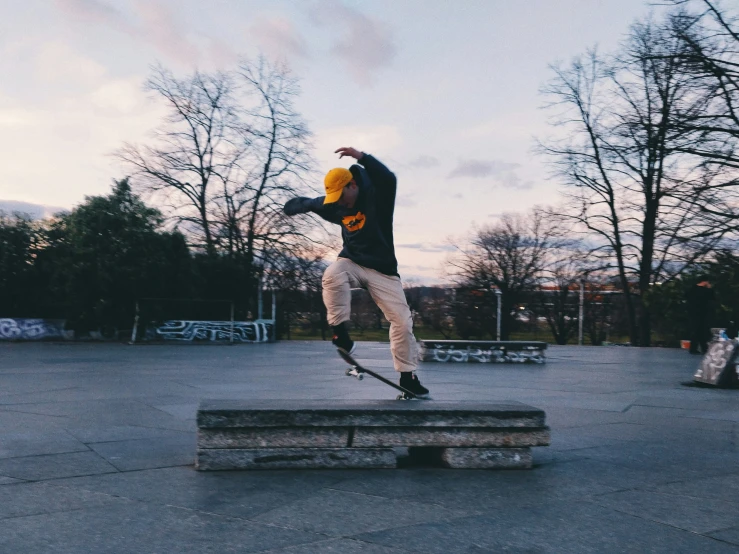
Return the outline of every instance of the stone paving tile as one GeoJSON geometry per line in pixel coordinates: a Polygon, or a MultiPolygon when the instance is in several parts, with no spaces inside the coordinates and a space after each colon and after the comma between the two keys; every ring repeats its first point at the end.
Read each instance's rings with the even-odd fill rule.
{"type": "Polygon", "coordinates": [[[553,407],[546,410],[546,420],[548,425],[559,430],[585,427],[597,424],[620,423],[625,421],[626,417],[623,413],[609,412],[594,410],[571,408],[553,407]]]}
{"type": "MultiPolygon", "coordinates": [[[[198,473],[188,466],[118,472],[94,451],[0,459],[0,489],[29,485],[17,479],[55,479],[46,483],[119,497],[114,504],[56,514],[13,518],[6,525],[43,520],[42,540],[29,546],[17,535],[4,551],[92,551],[80,546],[84,534],[96,534],[76,512],[103,512],[100,526],[112,535],[133,519],[141,537],[125,532],[120,543],[102,541],[100,551],[207,552],[187,525],[181,541],[157,531],[150,546],[145,540],[148,522],[136,520],[143,506],[151,515],[177,507],[214,517],[273,518],[284,526],[328,530],[333,535],[313,534],[308,542],[263,541],[263,550],[298,552],[346,551],[377,552],[570,552],[574,551],[687,552],[737,551],[736,524],[712,531],[712,539],[588,502],[594,498],[629,493],[672,495],[687,498],[678,514],[734,502],[739,432],[737,392],[680,386],[691,378],[698,358],[673,349],[551,347],[548,364],[534,367],[473,364],[422,364],[423,379],[437,399],[518,400],[546,409],[553,440],[552,447],[534,449],[535,468],[530,471],[486,472],[416,468],[394,471],[290,471],[198,473]],[[343,534],[348,521],[361,533],[368,513],[393,528],[373,532],[372,542],[343,534]],[[565,540],[569,528],[574,529],[575,548],[565,540]],[[529,535],[511,536],[522,525],[529,535]],[[554,539],[546,544],[547,528],[554,539]]],[[[123,468],[143,467],[187,454],[183,444],[194,439],[193,409],[202,398],[349,398],[394,398],[384,385],[344,377],[344,364],[325,342],[299,341],[231,347],[169,345],[139,347],[111,344],[0,344],[0,448],[3,435],[28,434],[65,444],[71,438],[92,446],[123,468]]],[[[392,376],[388,344],[360,343],[363,359],[392,376]]],[[[223,553],[235,549],[226,537],[220,544],[217,524],[201,526],[223,553]]]]}
{"type": "Polygon", "coordinates": [[[333,536],[350,536],[355,534],[425,522],[453,519],[474,513],[469,510],[449,509],[441,506],[335,490],[323,490],[314,495],[280,507],[256,517],[254,521],[275,525],[285,526],[333,536]]]}
{"type": "Polygon", "coordinates": [[[344,473],[346,478],[332,487],[336,489],[432,504],[454,509],[485,511],[518,509],[544,502],[565,499],[577,499],[644,486],[661,481],[658,473],[622,467],[593,459],[579,459],[538,468],[533,471],[504,471],[492,472],[463,470],[425,469],[395,470],[390,476],[379,472],[363,472],[358,475],[344,473]]]}
{"type": "MultiPolygon", "coordinates": [[[[729,502],[739,502],[739,473],[730,473],[713,477],[677,482],[655,486],[648,488],[657,492],[700,498],[723,500],[729,502]]],[[[734,468],[725,468],[730,471],[734,468]]]]}
{"type": "Polygon", "coordinates": [[[66,434],[57,432],[53,433],[48,431],[43,433],[0,433],[0,459],[47,454],[53,454],[86,451],[90,451],[82,442],[66,434]]]}
{"type": "MultiPolygon", "coordinates": [[[[564,451],[577,450],[605,446],[618,448],[622,444],[627,441],[623,434],[615,431],[604,430],[601,435],[595,428],[588,428],[589,432],[580,432],[581,428],[571,429],[556,429],[551,435],[551,440],[550,449],[556,451],[564,451]],[[620,436],[622,438],[617,438],[612,435],[620,436]]],[[[625,425],[623,424],[606,424],[597,429],[609,426],[616,425],[625,425]]]]}
{"type": "Polygon", "coordinates": [[[83,443],[97,443],[144,439],[188,437],[193,437],[193,441],[195,435],[190,431],[181,431],[147,427],[130,425],[122,425],[100,426],[93,422],[87,425],[76,424],[74,425],[65,425],[64,430],[70,435],[76,438],[83,443]]]}
{"type": "Polygon", "coordinates": [[[62,426],[69,422],[69,418],[62,416],[54,416],[30,413],[26,412],[0,408],[0,430],[4,433],[41,433],[48,432],[53,429],[61,429],[62,426]]]}
{"type": "Polygon", "coordinates": [[[332,485],[341,480],[330,471],[270,471],[248,472],[197,472],[187,466],[167,469],[149,470],[58,480],[53,483],[161,505],[169,505],[206,512],[245,518],[250,518],[315,494],[325,487],[332,485]]]}
{"type": "Polygon", "coordinates": [[[10,477],[34,481],[76,476],[108,473],[117,472],[117,469],[94,452],[82,452],[22,457],[0,460],[0,474],[10,477]]]}
{"type": "Polygon", "coordinates": [[[330,539],[323,541],[290,547],[282,549],[272,550],[266,551],[261,554],[407,554],[420,551],[414,551],[403,549],[401,544],[391,547],[365,542],[354,539],[330,539]]]}
{"type": "Polygon", "coordinates": [[[74,402],[97,401],[118,401],[125,395],[122,391],[116,390],[116,386],[111,386],[109,390],[92,390],[78,387],[29,393],[19,395],[0,397],[0,407],[11,409],[28,405],[42,404],[52,402],[74,402]]]}
{"type": "Polygon", "coordinates": [[[581,454],[581,449],[562,449],[562,450],[549,447],[547,448],[538,448],[533,450],[533,468],[537,468],[548,465],[586,458],[587,457],[581,454]]]}
{"type": "Polygon", "coordinates": [[[633,412],[630,410],[623,414],[622,422],[641,424],[671,430],[706,430],[731,432],[737,426],[737,422],[720,420],[710,420],[703,418],[692,417],[693,412],[689,410],[683,411],[676,413],[666,408],[661,409],[655,409],[648,414],[633,412]],[[664,414],[662,410],[666,410],[664,414]]]}
{"type": "Polygon", "coordinates": [[[91,400],[84,402],[64,400],[49,402],[21,404],[12,406],[5,406],[4,409],[24,413],[63,417],[102,424],[118,425],[123,424],[135,425],[139,424],[167,422],[176,418],[163,413],[134,399],[113,399],[109,400],[91,400]]]}
{"type": "Polygon", "coordinates": [[[634,407],[654,408],[660,407],[704,411],[714,410],[716,406],[721,406],[727,409],[734,408],[735,398],[729,397],[721,399],[712,394],[696,395],[694,390],[685,387],[685,389],[676,391],[654,393],[647,395],[638,395],[633,404],[634,407]]]}
{"type": "Polygon", "coordinates": [[[94,508],[0,520],[0,552],[32,553],[85,552],[100,554],[161,553],[212,553],[216,554],[260,552],[269,549],[324,540],[323,536],[292,529],[261,525],[239,519],[170,507],[148,505],[117,498],[114,503],[94,508]]]}
{"type": "Polygon", "coordinates": [[[97,443],[89,443],[88,447],[94,451],[120,471],[126,471],[177,466],[194,466],[196,445],[195,436],[182,436],[168,437],[97,443]]]}
{"type": "Polygon", "coordinates": [[[180,419],[187,420],[194,420],[196,417],[199,404],[199,401],[191,403],[162,405],[162,404],[153,405],[153,407],[180,419]]]}
{"type": "Polygon", "coordinates": [[[714,538],[735,545],[739,547],[739,526],[731,528],[708,534],[714,538]]]}
{"type": "Polygon", "coordinates": [[[557,449],[586,448],[597,446],[612,446],[614,450],[619,450],[619,445],[622,441],[639,442],[646,444],[665,447],[674,450],[682,448],[689,449],[704,449],[712,451],[739,452],[739,445],[732,440],[733,428],[705,429],[681,428],[668,428],[659,425],[639,423],[611,423],[574,428],[562,429],[552,434],[552,448],[557,449]]]}
{"type": "Polygon", "coordinates": [[[737,454],[730,450],[715,449],[710,454],[710,463],[707,459],[705,449],[676,448],[668,443],[625,442],[618,447],[600,446],[576,451],[583,456],[636,469],[648,469],[652,471],[660,471],[665,477],[664,481],[678,481],[711,476],[726,473],[727,469],[736,467],[737,461],[737,454]]]}
{"type": "Polygon", "coordinates": [[[729,502],[721,500],[690,497],[681,495],[660,493],[655,491],[633,490],[597,496],[593,499],[593,503],[648,520],[662,523],[697,533],[703,534],[727,528],[739,521],[739,503],[729,502]]]}
{"type": "Polygon", "coordinates": [[[428,523],[357,535],[358,539],[388,546],[401,544],[406,548],[432,554],[447,554],[451,552],[476,552],[597,553],[616,552],[664,554],[736,554],[736,548],[727,543],[648,521],[584,502],[544,502],[527,510],[499,511],[494,514],[433,523],[428,523]]]}
{"type": "Polygon", "coordinates": [[[739,421],[739,411],[729,410],[725,411],[705,410],[697,410],[686,408],[671,408],[639,405],[635,405],[628,409],[628,413],[627,420],[638,422],[649,422],[656,418],[685,418],[703,420],[708,420],[709,422],[703,424],[708,428],[713,428],[710,422],[714,420],[721,422],[727,423],[739,421]]]}
{"type": "Polygon", "coordinates": [[[0,520],[15,517],[80,509],[106,505],[115,501],[115,496],[55,485],[44,482],[35,483],[21,482],[16,484],[0,487],[0,520]]]}

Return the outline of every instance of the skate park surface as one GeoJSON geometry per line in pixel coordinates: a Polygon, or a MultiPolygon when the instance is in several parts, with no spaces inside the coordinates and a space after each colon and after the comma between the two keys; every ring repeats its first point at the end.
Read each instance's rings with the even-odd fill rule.
{"type": "MultiPolygon", "coordinates": [[[[552,446],[533,448],[533,470],[459,470],[425,467],[372,470],[292,470],[195,472],[196,408],[203,399],[352,399],[393,399],[396,391],[373,379],[358,380],[344,375],[346,365],[326,342],[295,341],[252,345],[130,345],[105,343],[0,343],[0,552],[142,552],[394,553],[575,552],[739,553],[739,391],[681,386],[694,374],[700,359],[677,349],[612,347],[549,346],[546,364],[422,363],[419,374],[435,400],[517,401],[545,410],[552,446]]],[[[356,355],[360,362],[394,379],[388,344],[361,342],[356,355]]]]}

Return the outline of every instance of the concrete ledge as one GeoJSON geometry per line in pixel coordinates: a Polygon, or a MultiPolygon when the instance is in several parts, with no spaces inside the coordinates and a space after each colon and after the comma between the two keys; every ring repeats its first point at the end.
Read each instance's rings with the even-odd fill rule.
{"type": "Polygon", "coordinates": [[[307,428],[295,427],[269,427],[261,428],[198,429],[198,447],[203,448],[253,448],[276,447],[289,447],[340,448],[348,446],[350,432],[350,428],[316,427],[307,428]]]}
{"type": "Polygon", "coordinates": [[[201,402],[197,417],[197,423],[199,428],[310,427],[455,427],[543,427],[546,415],[542,410],[516,402],[495,404],[485,403],[410,401],[402,402],[394,400],[366,401],[320,401],[304,400],[293,401],[271,400],[247,401],[210,401],[201,402]]]}
{"type": "Polygon", "coordinates": [[[441,460],[443,465],[450,468],[469,469],[527,469],[532,467],[533,460],[530,448],[511,448],[505,449],[483,448],[445,448],[441,453],[441,460]]]}
{"type": "Polygon", "coordinates": [[[550,433],[548,428],[536,429],[464,428],[399,428],[393,429],[371,428],[356,428],[351,446],[358,447],[434,446],[445,447],[517,447],[546,446],[550,444],[550,433]]]}
{"type": "Polygon", "coordinates": [[[395,468],[397,463],[394,449],[322,448],[260,448],[258,449],[203,449],[198,451],[196,469],[201,470],[271,469],[308,468],[312,469],[329,468],[395,468]]]}
{"type": "Polygon", "coordinates": [[[198,414],[198,436],[197,469],[204,470],[303,468],[389,468],[397,466],[396,449],[417,452],[420,457],[408,456],[425,464],[458,468],[525,468],[533,466],[530,447],[549,445],[550,435],[543,411],[520,403],[485,404],[473,402],[397,401],[292,401],[269,400],[249,401],[211,401],[202,401],[198,414]]]}

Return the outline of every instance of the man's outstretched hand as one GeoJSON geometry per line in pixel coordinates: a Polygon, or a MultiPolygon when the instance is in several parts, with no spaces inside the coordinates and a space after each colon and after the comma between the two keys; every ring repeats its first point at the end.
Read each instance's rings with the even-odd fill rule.
{"type": "Polygon", "coordinates": [[[305,198],[301,197],[297,197],[290,200],[284,205],[283,210],[286,215],[291,216],[299,214],[306,213],[311,210],[306,206],[305,198]]]}
{"type": "Polygon", "coordinates": [[[340,154],[340,159],[345,156],[349,156],[355,158],[353,159],[359,160],[363,157],[364,153],[352,147],[341,147],[334,152],[340,154]]]}

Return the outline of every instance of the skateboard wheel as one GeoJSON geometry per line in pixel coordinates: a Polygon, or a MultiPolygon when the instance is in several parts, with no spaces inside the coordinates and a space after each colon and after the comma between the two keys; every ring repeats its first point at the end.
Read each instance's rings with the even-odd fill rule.
{"type": "Polygon", "coordinates": [[[357,375],[358,380],[363,380],[364,376],[364,375],[360,373],[360,374],[357,375]]]}
{"type": "Polygon", "coordinates": [[[345,373],[347,376],[351,376],[352,375],[352,371],[351,369],[347,369],[345,372],[345,373]]]}

